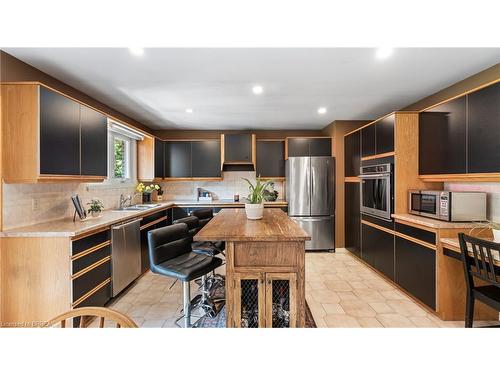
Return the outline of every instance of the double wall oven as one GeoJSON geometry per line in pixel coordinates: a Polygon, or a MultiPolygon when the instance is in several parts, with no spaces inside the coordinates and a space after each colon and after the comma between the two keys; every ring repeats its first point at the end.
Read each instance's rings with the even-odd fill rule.
{"type": "Polygon", "coordinates": [[[361,213],[390,221],[392,220],[391,215],[393,211],[393,190],[392,186],[393,182],[392,164],[389,163],[383,164],[367,166],[362,166],[360,169],[361,187],[360,192],[361,213]]]}

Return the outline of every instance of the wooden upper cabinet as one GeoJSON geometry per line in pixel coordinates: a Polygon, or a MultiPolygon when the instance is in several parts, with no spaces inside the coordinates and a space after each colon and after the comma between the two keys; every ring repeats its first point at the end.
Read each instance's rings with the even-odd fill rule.
{"type": "Polygon", "coordinates": [[[394,133],[395,117],[395,113],[382,119],[375,124],[376,138],[375,142],[376,148],[376,154],[382,154],[394,151],[394,133]]]}
{"type": "Polygon", "coordinates": [[[162,179],[165,175],[165,146],[163,141],[159,139],[155,138],[154,143],[154,179],[162,179]]]}
{"type": "Polygon", "coordinates": [[[286,139],[287,145],[287,157],[296,157],[319,156],[332,156],[332,144],[331,138],[327,137],[291,137],[286,139]]]}
{"type": "Polygon", "coordinates": [[[468,95],[468,173],[496,173],[500,172],[500,82],[468,95]]]}
{"type": "Polygon", "coordinates": [[[68,98],[43,87],[40,87],[40,105],[39,109],[40,123],[40,174],[53,175],[62,175],[75,176],[80,175],[80,105],[68,98]]]}
{"type": "Polygon", "coordinates": [[[2,139],[4,178],[5,182],[26,182],[72,180],[87,181],[102,181],[107,174],[107,136],[107,118],[98,112],[39,84],[3,84],[1,88],[2,92],[2,139]]]}
{"type": "Polygon", "coordinates": [[[376,141],[375,136],[376,132],[374,124],[361,129],[361,156],[364,157],[372,156],[376,154],[376,141]]]}
{"type": "Polygon", "coordinates": [[[224,163],[234,163],[241,162],[252,163],[253,159],[253,145],[254,135],[250,134],[224,134],[223,138],[224,140],[224,163]]]}
{"type": "Polygon", "coordinates": [[[107,117],[100,113],[86,106],[80,106],[81,145],[81,174],[87,176],[96,176],[107,177],[108,161],[108,136],[107,117]]]}
{"type": "Polygon", "coordinates": [[[257,176],[266,177],[285,177],[285,142],[282,140],[257,140],[257,151],[256,172],[257,176]]]}
{"type": "Polygon", "coordinates": [[[463,96],[420,113],[419,118],[419,169],[420,175],[439,174],[459,174],[466,173],[466,97],[463,96]]]}
{"type": "Polygon", "coordinates": [[[361,131],[356,131],[356,132],[346,135],[344,139],[344,159],[345,177],[355,177],[359,176],[360,172],[360,153],[361,131]]]}
{"type": "Polygon", "coordinates": [[[195,178],[217,178],[221,177],[221,148],[219,140],[205,140],[201,141],[191,141],[191,147],[192,177],[195,178]]]}

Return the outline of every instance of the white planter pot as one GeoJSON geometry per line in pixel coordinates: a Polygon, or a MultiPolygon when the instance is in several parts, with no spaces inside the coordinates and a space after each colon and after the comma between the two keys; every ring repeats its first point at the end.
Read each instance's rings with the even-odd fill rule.
{"type": "Polygon", "coordinates": [[[500,243],[500,230],[497,229],[493,229],[494,242],[500,243]]]}
{"type": "Polygon", "coordinates": [[[263,215],[264,205],[263,203],[259,204],[251,204],[245,203],[245,208],[247,219],[255,220],[262,219],[263,215]]]}

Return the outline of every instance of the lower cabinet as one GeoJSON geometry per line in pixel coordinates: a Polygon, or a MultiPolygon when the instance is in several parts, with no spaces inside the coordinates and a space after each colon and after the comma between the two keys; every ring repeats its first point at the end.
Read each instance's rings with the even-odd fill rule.
{"type": "MultiPolygon", "coordinates": [[[[72,282],[72,307],[76,308],[88,306],[104,306],[111,298],[111,250],[110,231],[106,230],[75,240],[71,242],[71,264],[72,274],[71,278],[72,282]]],[[[79,318],[73,320],[73,326],[79,326],[80,322],[79,318]]]]}
{"type": "Polygon", "coordinates": [[[395,266],[394,259],[394,234],[378,229],[363,223],[362,226],[362,259],[379,271],[392,280],[394,280],[394,270],[395,266]]]}
{"type": "Polygon", "coordinates": [[[395,245],[395,270],[396,268],[395,280],[400,286],[428,306],[435,310],[436,308],[436,251],[412,241],[396,236],[395,245]]]}
{"type": "Polygon", "coordinates": [[[235,327],[250,328],[268,327],[269,328],[289,328],[296,327],[297,313],[297,275],[294,273],[271,273],[235,273],[234,280],[234,301],[233,318],[235,327]]]}

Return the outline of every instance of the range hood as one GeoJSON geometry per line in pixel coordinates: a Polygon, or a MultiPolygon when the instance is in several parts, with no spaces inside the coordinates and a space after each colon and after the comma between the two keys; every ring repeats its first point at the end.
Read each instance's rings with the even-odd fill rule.
{"type": "Polygon", "coordinates": [[[224,161],[222,170],[225,171],[255,171],[254,164],[250,162],[225,162],[224,161]]]}

